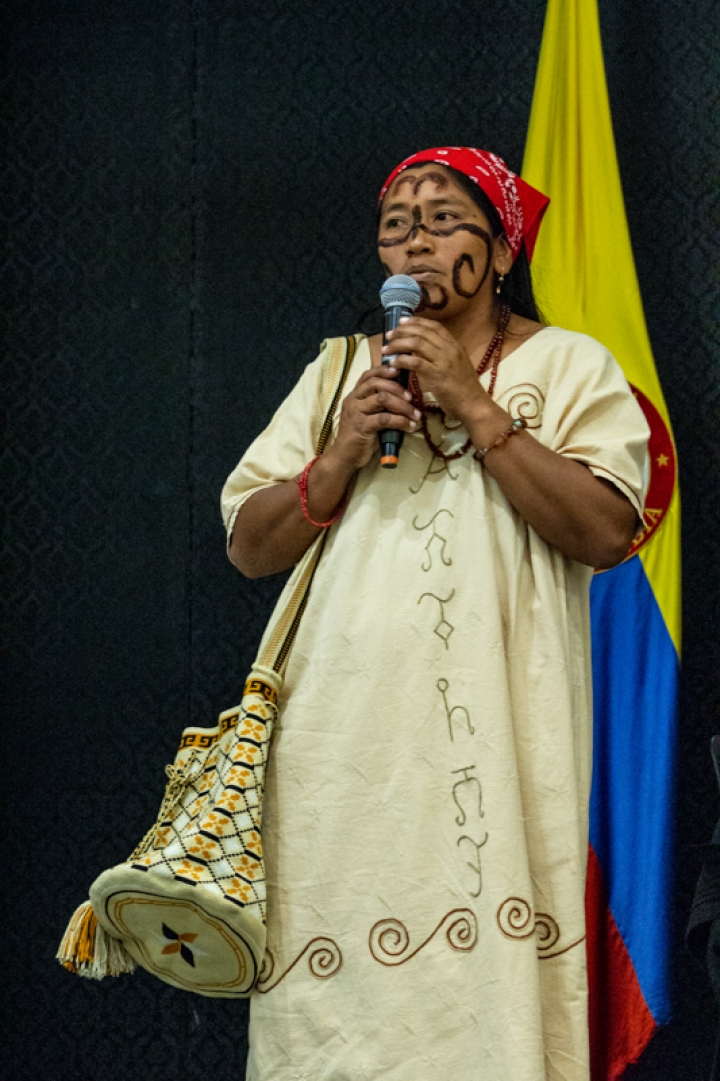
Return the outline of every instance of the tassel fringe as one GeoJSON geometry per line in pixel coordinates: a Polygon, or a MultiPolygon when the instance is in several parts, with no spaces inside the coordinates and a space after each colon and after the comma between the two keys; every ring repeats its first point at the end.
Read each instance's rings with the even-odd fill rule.
{"type": "Polygon", "coordinates": [[[135,971],[135,962],[120,941],[108,935],[100,925],[89,900],[76,909],[69,923],[58,950],[57,958],[66,969],[86,978],[101,979],[107,976],[117,976],[135,971]]]}

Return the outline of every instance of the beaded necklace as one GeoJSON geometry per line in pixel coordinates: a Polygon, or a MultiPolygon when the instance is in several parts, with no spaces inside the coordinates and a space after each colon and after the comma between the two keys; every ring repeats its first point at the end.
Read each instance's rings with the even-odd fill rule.
{"type": "MultiPolygon", "coordinates": [[[[447,455],[433,440],[428,428],[427,414],[445,415],[441,406],[425,403],[416,374],[411,372],[409,382],[413,405],[421,411],[421,430],[426,443],[434,455],[445,462],[453,461],[465,455],[473,444],[470,437],[459,450],[447,455]]],[[[506,330],[511,314],[509,306],[503,305],[500,312],[497,328],[476,371],[479,378],[490,366],[491,372],[488,393],[492,399],[506,330]]]]}

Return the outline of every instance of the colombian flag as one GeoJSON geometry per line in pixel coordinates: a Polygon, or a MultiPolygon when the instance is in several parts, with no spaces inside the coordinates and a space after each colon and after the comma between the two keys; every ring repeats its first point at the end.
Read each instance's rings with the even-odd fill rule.
{"type": "Polygon", "coordinates": [[[675,447],[647,332],[626,219],[609,107],[596,0],[549,0],[527,139],[522,177],[552,198],[533,258],[533,276],[540,308],[551,323],[592,335],[608,347],[621,365],[650,425],[649,482],[644,531],[636,539],[625,562],[611,571],[595,574],[591,592],[595,741],[587,895],[592,1081],[614,1081],[642,1052],[657,1026],[669,1021],[669,963],[674,735],[680,640],[679,500],[675,447]]]}

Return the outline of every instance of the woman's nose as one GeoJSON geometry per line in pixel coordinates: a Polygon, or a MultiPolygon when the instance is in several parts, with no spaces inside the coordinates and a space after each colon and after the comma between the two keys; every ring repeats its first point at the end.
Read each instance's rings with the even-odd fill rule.
{"type": "Polygon", "coordinates": [[[408,251],[415,253],[419,251],[426,251],[432,249],[432,238],[428,232],[421,227],[415,226],[412,230],[406,244],[408,251]]]}

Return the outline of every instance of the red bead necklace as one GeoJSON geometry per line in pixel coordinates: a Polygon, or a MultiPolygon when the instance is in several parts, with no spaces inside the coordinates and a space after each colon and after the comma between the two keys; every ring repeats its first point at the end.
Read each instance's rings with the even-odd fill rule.
{"type": "MultiPolygon", "coordinates": [[[[470,437],[459,450],[447,455],[433,440],[428,428],[427,414],[445,415],[441,406],[425,403],[416,374],[411,372],[409,382],[413,404],[421,413],[421,430],[426,443],[435,456],[446,462],[455,460],[466,454],[472,445],[470,437]]],[[[479,378],[490,366],[491,374],[487,393],[492,399],[505,335],[511,313],[509,306],[503,304],[501,308],[497,328],[476,371],[479,378]]]]}

